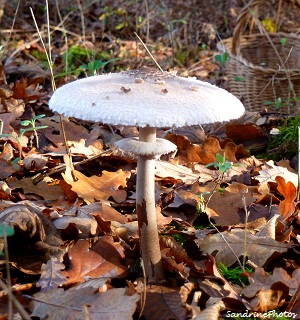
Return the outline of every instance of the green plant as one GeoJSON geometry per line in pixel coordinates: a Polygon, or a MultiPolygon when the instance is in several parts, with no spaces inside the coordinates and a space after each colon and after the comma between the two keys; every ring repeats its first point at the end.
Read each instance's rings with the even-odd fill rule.
{"type": "Polygon", "coordinates": [[[19,135],[11,133],[9,134],[0,134],[0,137],[5,137],[14,139],[18,144],[19,150],[19,157],[21,157],[22,151],[22,139],[25,133],[28,132],[33,131],[36,139],[37,148],[38,146],[38,139],[37,130],[44,129],[48,127],[49,126],[36,126],[36,120],[41,119],[39,118],[45,117],[45,114],[41,114],[41,115],[34,116],[31,120],[25,120],[21,122],[22,127],[23,126],[27,126],[31,125],[31,127],[27,128],[21,128],[19,132],[19,135]]]}
{"type": "Polygon", "coordinates": [[[55,75],[55,78],[62,77],[73,74],[77,76],[84,72],[88,72],[92,75],[95,75],[108,64],[115,61],[119,60],[119,58],[110,59],[111,55],[109,53],[103,52],[100,53],[90,49],[77,46],[71,46],[65,53],[63,56],[64,65],[66,66],[62,72],[55,75]]]}
{"type": "Polygon", "coordinates": [[[186,245],[187,241],[187,240],[184,234],[177,233],[173,233],[175,234],[172,234],[172,236],[176,241],[177,243],[183,247],[186,245]]]}
{"type": "Polygon", "coordinates": [[[85,71],[89,71],[91,75],[95,75],[98,74],[98,71],[103,68],[108,64],[115,61],[119,60],[119,58],[115,58],[107,61],[97,60],[91,61],[87,64],[82,64],[80,67],[81,69],[85,71]]]}
{"type": "Polygon", "coordinates": [[[199,195],[199,198],[196,205],[196,210],[197,208],[198,213],[200,213],[200,214],[205,212],[206,202],[204,196],[205,195],[209,194],[211,192],[204,192],[199,195]]]}
{"type": "Polygon", "coordinates": [[[98,19],[106,24],[108,24],[108,22],[110,19],[111,21],[113,16],[117,16],[119,23],[114,27],[114,30],[120,30],[127,26],[128,24],[127,17],[127,13],[125,9],[121,7],[115,8],[114,8],[111,6],[104,6],[103,11],[104,12],[100,15],[98,19]]]}
{"type": "MultiPolygon", "coordinates": [[[[14,229],[8,225],[0,224],[0,237],[4,237],[4,238],[8,236],[12,236],[14,233],[14,229]]],[[[3,255],[3,252],[0,251],[0,255],[3,255]]]]}
{"type": "Polygon", "coordinates": [[[39,141],[37,133],[37,130],[42,129],[44,129],[48,127],[49,126],[36,126],[36,120],[40,119],[46,116],[44,115],[46,114],[43,114],[35,116],[30,120],[23,120],[21,123],[22,126],[27,126],[31,125],[31,127],[29,128],[19,130],[21,134],[21,130],[22,130],[23,134],[28,131],[33,131],[35,136],[37,148],[39,148],[39,141]]]}
{"type": "Polygon", "coordinates": [[[224,173],[228,170],[233,166],[233,163],[226,160],[225,152],[224,155],[222,155],[219,153],[217,153],[216,156],[216,162],[208,163],[205,167],[215,166],[214,167],[219,170],[219,172],[223,174],[224,173]]]}
{"type": "Polygon", "coordinates": [[[268,146],[268,150],[266,156],[271,159],[275,160],[279,160],[283,158],[289,159],[298,153],[298,127],[300,123],[300,114],[298,116],[287,118],[282,125],[278,128],[279,130],[278,134],[272,135],[268,146]]]}
{"type": "MultiPolygon", "coordinates": [[[[285,100],[284,100],[280,97],[279,97],[274,101],[266,101],[265,100],[264,105],[274,107],[276,111],[277,109],[278,111],[283,107],[287,107],[288,109],[298,105],[300,101],[300,97],[291,97],[285,100]]],[[[291,85],[292,86],[289,89],[291,93],[293,90],[293,86],[291,85]]]]}
{"type": "Polygon", "coordinates": [[[286,46],[285,45],[287,41],[287,38],[286,37],[282,37],[280,40],[282,46],[286,46]]]}
{"type": "Polygon", "coordinates": [[[235,79],[235,81],[239,82],[243,82],[245,80],[244,77],[240,76],[236,76],[235,79]]]}
{"type": "Polygon", "coordinates": [[[224,52],[221,54],[216,55],[214,56],[215,60],[221,64],[223,66],[224,66],[226,62],[230,59],[228,52],[224,51],[226,52],[224,52]]]}
{"type": "Polygon", "coordinates": [[[221,262],[217,264],[218,268],[221,273],[225,278],[227,280],[235,284],[240,285],[248,285],[249,283],[248,278],[242,275],[240,275],[244,272],[252,272],[255,270],[251,267],[245,267],[245,270],[241,269],[241,267],[239,266],[229,268],[221,262]]]}

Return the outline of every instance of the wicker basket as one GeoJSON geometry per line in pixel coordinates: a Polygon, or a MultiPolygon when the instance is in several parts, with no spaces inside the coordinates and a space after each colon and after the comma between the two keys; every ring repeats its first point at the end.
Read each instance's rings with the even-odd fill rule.
{"type": "Polygon", "coordinates": [[[241,31],[243,27],[253,16],[253,9],[262,1],[252,0],[247,6],[243,8],[239,16],[233,37],[218,43],[218,50],[229,53],[229,58],[225,65],[225,73],[228,79],[229,90],[240,99],[244,104],[247,111],[260,111],[266,108],[270,111],[277,111],[288,114],[299,113],[300,81],[300,36],[295,34],[283,33],[269,33],[255,34],[244,36],[241,31]],[[286,40],[285,44],[282,44],[282,39],[286,40]]]}

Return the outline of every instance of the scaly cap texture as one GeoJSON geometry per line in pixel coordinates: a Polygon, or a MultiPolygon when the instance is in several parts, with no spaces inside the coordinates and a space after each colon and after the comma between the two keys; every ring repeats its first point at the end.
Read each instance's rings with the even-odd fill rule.
{"type": "Polygon", "coordinates": [[[244,108],[241,102],[234,96],[225,90],[205,82],[191,78],[178,77],[173,73],[144,69],[117,73],[113,73],[81,79],[65,85],[55,91],[49,103],[51,109],[64,115],[90,121],[101,122],[105,124],[147,127],[166,127],[205,124],[226,121],[240,117],[244,112],[244,108]]]}

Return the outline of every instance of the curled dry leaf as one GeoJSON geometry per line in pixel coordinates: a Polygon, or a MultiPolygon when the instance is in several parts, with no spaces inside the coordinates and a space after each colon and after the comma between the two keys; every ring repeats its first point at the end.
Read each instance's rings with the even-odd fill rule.
{"type": "Polygon", "coordinates": [[[48,158],[39,154],[32,154],[28,156],[26,156],[23,160],[23,164],[26,169],[30,170],[35,169],[39,170],[43,168],[46,164],[48,160],[48,158]]]}
{"type": "Polygon", "coordinates": [[[235,291],[233,287],[224,277],[220,272],[216,264],[216,261],[213,256],[209,256],[204,262],[208,273],[210,277],[204,281],[199,281],[200,288],[204,290],[210,296],[215,298],[226,297],[236,299],[240,299],[239,294],[235,291]],[[222,284],[219,283],[222,282],[222,284]]]}
{"type": "Polygon", "coordinates": [[[275,283],[267,290],[261,290],[257,293],[255,298],[251,301],[251,306],[253,311],[262,312],[266,312],[270,310],[276,310],[283,306],[283,305],[288,297],[288,293],[289,289],[287,285],[281,282],[279,283],[275,283]]]}
{"type": "Polygon", "coordinates": [[[277,183],[278,184],[277,189],[281,194],[284,198],[284,200],[280,201],[279,207],[279,211],[282,216],[283,216],[284,220],[288,218],[289,216],[295,212],[295,201],[297,194],[297,190],[293,183],[289,181],[287,183],[285,180],[282,176],[277,176],[275,179],[277,183]]]}
{"type": "MultiPolygon", "coordinates": [[[[52,223],[42,212],[35,208],[24,205],[16,205],[7,208],[0,213],[0,223],[8,225],[14,228],[15,232],[14,236],[8,237],[8,246],[15,249],[10,251],[10,260],[16,267],[24,272],[29,273],[36,274],[40,273],[40,269],[43,262],[51,256],[61,255],[62,251],[60,247],[63,243],[58,231],[52,223]]],[[[3,240],[0,239],[0,251],[3,251],[3,240]]]]}

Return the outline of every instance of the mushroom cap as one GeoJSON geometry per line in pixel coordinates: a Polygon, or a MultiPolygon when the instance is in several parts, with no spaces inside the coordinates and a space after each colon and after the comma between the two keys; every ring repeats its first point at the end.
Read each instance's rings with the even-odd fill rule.
{"type": "Polygon", "coordinates": [[[191,78],[179,77],[174,73],[149,70],[145,69],[94,76],[69,83],[56,90],[49,102],[49,107],[53,110],[66,116],[113,125],[120,125],[146,127],[166,127],[204,124],[227,121],[231,119],[239,118],[244,112],[244,106],[235,96],[223,89],[205,82],[191,78]]]}
{"type": "Polygon", "coordinates": [[[152,157],[163,155],[163,154],[167,154],[176,150],[177,146],[171,142],[167,140],[158,138],[156,139],[156,143],[145,142],[141,141],[137,138],[125,138],[115,142],[115,144],[118,148],[123,150],[126,152],[132,153],[139,156],[154,156],[152,157]]]}

